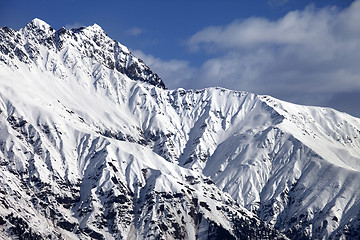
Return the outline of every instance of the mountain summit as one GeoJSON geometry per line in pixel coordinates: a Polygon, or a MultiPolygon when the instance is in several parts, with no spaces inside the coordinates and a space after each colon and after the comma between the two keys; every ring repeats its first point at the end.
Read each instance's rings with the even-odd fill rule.
{"type": "MultiPolygon", "coordinates": [[[[115,70],[125,75],[134,80],[138,80],[149,83],[161,88],[165,88],[163,81],[144,64],[143,61],[135,57],[127,48],[116,41],[109,38],[99,25],[95,24],[91,26],[68,30],[64,28],[57,31],[53,30],[48,23],[36,18],[18,32],[3,26],[0,38],[0,51],[2,55],[1,61],[7,63],[7,65],[16,67],[15,61],[13,61],[14,57],[24,63],[33,63],[43,70],[51,70],[46,66],[41,66],[44,62],[44,57],[52,57],[60,54],[64,57],[71,57],[73,52],[78,53],[80,57],[85,57],[93,60],[105,67],[111,70],[115,70]],[[42,55],[47,53],[49,56],[42,55]]],[[[59,62],[59,66],[50,66],[56,68],[59,74],[61,74],[61,65],[59,62]]],[[[76,62],[62,62],[62,65],[65,63],[67,67],[72,67],[68,64],[75,64],[76,62]]]]}
{"type": "Polygon", "coordinates": [[[113,40],[97,25],[68,30],[64,28],[55,30],[39,19],[34,20],[18,31],[5,27],[0,29],[0,225],[0,238],[27,239],[359,239],[360,233],[360,119],[328,108],[295,105],[267,96],[218,88],[210,88],[199,90],[167,90],[161,78],[136,57],[124,46],[113,40]]]}

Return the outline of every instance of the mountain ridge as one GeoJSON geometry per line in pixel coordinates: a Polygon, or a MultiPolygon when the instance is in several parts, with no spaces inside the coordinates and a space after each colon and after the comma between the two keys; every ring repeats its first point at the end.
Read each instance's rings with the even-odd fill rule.
{"type": "MultiPolygon", "coordinates": [[[[116,41],[110,39],[104,31],[99,25],[95,24],[93,26],[76,28],[69,30],[62,28],[56,31],[43,21],[36,18],[18,31],[16,37],[15,31],[7,27],[3,27],[1,40],[8,44],[2,44],[0,49],[4,55],[8,55],[10,57],[7,64],[11,64],[12,60],[16,55],[20,61],[28,63],[31,60],[36,62],[39,54],[39,46],[34,46],[37,44],[44,46],[49,50],[53,50],[56,52],[63,50],[63,44],[67,45],[68,50],[75,50],[80,52],[86,57],[93,58],[104,66],[110,69],[114,69],[128,76],[132,79],[147,82],[165,89],[163,81],[155,74],[139,59],[132,55],[128,48],[116,41]],[[74,44],[78,41],[78,37],[82,42],[79,44],[74,44]],[[100,46],[104,48],[100,50],[100,46]],[[10,38],[15,37],[14,40],[10,38]]],[[[2,61],[6,60],[2,57],[2,61]]]]}
{"type": "Polygon", "coordinates": [[[156,238],[214,239],[221,234],[232,240],[244,237],[278,239],[289,237],[293,239],[310,238],[356,239],[359,234],[360,197],[356,189],[360,189],[360,123],[358,119],[328,108],[303,106],[287,103],[271,97],[219,88],[210,88],[199,90],[166,90],[162,80],[124,47],[101,33],[98,26],[68,30],[64,28],[56,31],[40,20],[35,19],[19,32],[5,27],[0,30],[0,87],[5,90],[0,93],[1,138],[2,184],[1,226],[7,236],[23,234],[44,237],[48,234],[54,239],[62,237],[71,239],[156,238]],[[39,222],[47,222],[47,229],[29,224],[32,218],[39,222]],[[19,198],[25,207],[19,213],[19,198]]]}

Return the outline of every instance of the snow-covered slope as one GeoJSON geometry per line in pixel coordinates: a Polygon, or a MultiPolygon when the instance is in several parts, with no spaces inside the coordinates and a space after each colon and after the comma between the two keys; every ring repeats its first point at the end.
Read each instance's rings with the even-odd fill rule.
{"type": "Polygon", "coordinates": [[[217,239],[221,236],[226,239],[259,238],[271,239],[286,238],[279,230],[292,239],[311,238],[358,238],[360,226],[360,120],[332,109],[294,105],[269,97],[217,88],[198,90],[166,90],[163,81],[124,46],[108,37],[98,25],[73,30],[61,29],[56,31],[40,19],[36,19],[18,31],[4,27],[0,30],[0,215],[1,237],[22,236],[26,238],[105,239],[217,239]]]}

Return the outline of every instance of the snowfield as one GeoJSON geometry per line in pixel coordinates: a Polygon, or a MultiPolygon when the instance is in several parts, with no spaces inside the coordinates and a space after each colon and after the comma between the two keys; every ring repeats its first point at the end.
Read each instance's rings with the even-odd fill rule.
{"type": "Polygon", "coordinates": [[[228,239],[359,239],[360,232],[360,119],[328,108],[295,105],[267,96],[218,88],[210,88],[199,90],[167,90],[162,80],[124,46],[112,39],[97,25],[69,30],[63,28],[56,31],[41,20],[36,19],[18,31],[3,27],[0,31],[0,238],[51,239],[217,239],[221,237],[228,239]]]}

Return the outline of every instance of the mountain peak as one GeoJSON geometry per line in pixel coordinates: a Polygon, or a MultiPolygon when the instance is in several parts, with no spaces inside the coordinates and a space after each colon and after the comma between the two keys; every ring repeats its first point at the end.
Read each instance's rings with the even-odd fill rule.
{"type": "MultiPolygon", "coordinates": [[[[152,72],[148,66],[137,58],[124,46],[118,42],[110,38],[104,30],[96,23],[90,26],[77,28],[69,30],[62,28],[56,31],[48,24],[41,19],[35,18],[23,28],[19,32],[24,42],[20,43],[15,39],[14,34],[8,34],[6,45],[2,47],[2,51],[7,57],[7,62],[11,63],[16,66],[16,64],[13,60],[15,55],[22,62],[29,64],[37,60],[41,53],[38,49],[43,48],[45,54],[51,52],[56,55],[58,51],[68,47],[74,50],[74,54],[84,57],[91,58],[111,70],[119,72],[124,75],[135,81],[142,81],[161,88],[166,88],[162,80],[157,74],[152,72]]],[[[58,61],[57,66],[64,65],[58,61]]],[[[40,59],[49,59],[44,56],[40,59]]],[[[4,31],[10,31],[4,28],[4,31]]]]}
{"type": "Polygon", "coordinates": [[[98,30],[102,30],[103,32],[103,29],[101,28],[102,27],[97,24],[95,23],[92,25],[88,27],[90,28],[98,30]]]}
{"type": "Polygon", "coordinates": [[[51,33],[54,32],[53,28],[47,23],[44,21],[38,18],[35,18],[25,26],[25,28],[30,29],[38,29],[43,31],[47,33],[51,33]]]}
{"type": "Polygon", "coordinates": [[[94,24],[83,28],[81,28],[94,33],[98,33],[105,34],[107,37],[107,33],[102,29],[102,27],[95,23],[94,24]]]}
{"type": "Polygon", "coordinates": [[[51,27],[49,24],[42,20],[38,18],[34,18],[30,23],[35,26],[41,29],[47,29],[51,27]]]}
{"type": "Polygon", "coordinates": [[[42,20],[37,18],[35,18],[30,22],[25,26],[25,27],[20,30],[25,36],[34,35],[35,38],[42,38],[47,37],[55,32],[55,31],[49,24],[42,20]]]}

